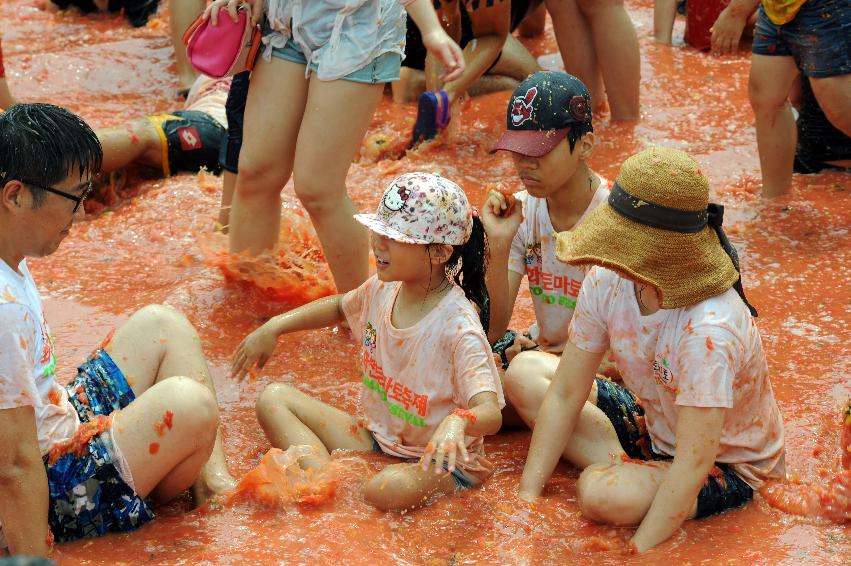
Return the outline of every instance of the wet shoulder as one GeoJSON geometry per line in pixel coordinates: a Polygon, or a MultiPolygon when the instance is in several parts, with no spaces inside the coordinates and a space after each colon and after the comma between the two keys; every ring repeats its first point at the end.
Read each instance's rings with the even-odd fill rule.
{"type": "Polygon", "coordinates": [[[753,320],[746,306],[734,289],[730,288],[725,292],[696,304],[681,309],[681,317],[690,321],[691,328],[696,329],[703,327],[711,328],[713,327],[725,329],[742,338],[746,337],[753,326],[753,320]]]}

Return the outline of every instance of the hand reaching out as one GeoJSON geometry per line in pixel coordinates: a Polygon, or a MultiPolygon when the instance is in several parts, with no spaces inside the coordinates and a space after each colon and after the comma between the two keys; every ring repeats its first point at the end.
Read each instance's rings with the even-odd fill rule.
{"type": "Polygon", "coordinates": [[[454,40],[441,28],[429,33],[423,35],[423,43],[430,53],[437,57],[443,66],[443,71],[440,77],[441,83],[449,82],[459,78],[465,70],[465,63],[462,50],[454,40]]]}
{"type": "Polygon", "coordinates": [[[276,348],[278,336],[265,324],[247,336],[237,348],[233,356],[232,362],[231,375],[238,379],[242,379],[246,373],[254,367],[262,369],[276,348]]]}
{"type": "Polygon", "coordinates": [[[465,443],[466,420],[454,413],[449,415],[440,423],[426,447],[425,451],[420,460],[420,464],[423,470],[427,471],[433,461],[434,467],[434,473],[439,474],[444,473],[444,460],[446,464],[446,471],[451,472],[455,470],[459,455],[465,463],[469,461],[469,457],[465,443]]]}

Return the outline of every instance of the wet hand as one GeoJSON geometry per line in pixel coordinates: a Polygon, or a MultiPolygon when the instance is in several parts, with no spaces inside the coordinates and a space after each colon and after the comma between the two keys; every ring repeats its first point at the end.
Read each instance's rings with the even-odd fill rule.
{"type": "Polygon", "coordinates": [[[466,448],[465,439],[466,420],[455,414],[450,414],[442,421],[426,446],[425,451],[420,460],[420,466],[426,472],[433,461],[435,474],[454,471],[459,455],[464,463],[469,462],[469,455],[466,448]],[[447,464],[444,470],[444,460],[447,464]]]}
{"type": "Polygon", "coordinates": [[[442,28],[423,35],[423,43],[427,50],[439,60],[443,66],[443,71],[439,79],[444,83],[458,79],[463,74],[465,67],[465,63],[462,50],[455,41],[450,38],[442,28]]]}
{"type": "Polygon", "coordinates": [[[713,55],[727,55],[735,53],[738,49],[740,39],[747,21],[747,17],[736,14],[733,10],[726,9],[718,16],[711,30],[711,51],[713,55]]]}
{"type": "Polygon", "coordinates": [[[205,8],[203,16],[206,19],[210,18],[213,26],[218,25],[219,11],[225,7],[234,23],[238,22],[238,11],[241,6],[245,6],[250,16],[252,25],[257,26],[265,11],[265,0],[215,0],[205,8]]]}
{"type": "Polygon", "coordinates": [[[521,334],[518,334],[514,341],[514,343],[505,350],[506,358],[509,362],[519,353],[525,351],[538,349],[538,344],[532,340],[521,334]]]}
{"type": "Polygon", "coordinates": [[[231,375],[238,379],[242,379],[246,373],[254,367],[261,369],[272,355],[277,344],[278,336],[267,325],[263,325],[247,336],[237,348],[233,356],[232,362],[231,375]]]}
{"type": "Polygon", "coordinates": [[[496,187],[491,189],[481,211],[480,217],[486,232],[489,241],[495,245],[504,244],[510,245],[523,219],[522,204],[510,191],[496,187]]]}

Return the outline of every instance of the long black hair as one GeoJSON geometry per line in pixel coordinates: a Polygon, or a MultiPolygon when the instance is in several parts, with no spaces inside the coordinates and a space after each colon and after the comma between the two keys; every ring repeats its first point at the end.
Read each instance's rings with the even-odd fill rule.
{"type": "Polygon", "coordinates": [[[464,291],[466,297],[479,308],[480,320],[486,334],[489,330],[490,312],[490,301],[485,278],[486,274],[488,251],[487,239],[483,225],[479,217],[474,214],[472,233],[467,242],[461,245],[455,246],[446,266],[447,275],[464,291]]]}
{"type": "MultiPolygon", "coordinates": [[[[92,176],[99,172],[102,162],[102,148],[97,136],[82,119],[61,107],[42,103],[16,104],[0,114],[0,186],[11,180],[25,180],[50,187],[63,181],[71,174],[79,174],[81,180],[87,176],[92,176]]],[[[44,200],[46,193],[34,186],[29,186],[33,196],[33,206],[37,208],[44,200]]]]}

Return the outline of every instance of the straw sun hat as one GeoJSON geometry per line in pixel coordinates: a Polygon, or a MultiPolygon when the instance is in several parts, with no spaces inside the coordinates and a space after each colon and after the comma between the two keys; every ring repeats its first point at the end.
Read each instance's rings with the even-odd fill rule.
{"type": "Polygon", "coordinates": [[[632,156],[624,162],[607,203],[600,204],[575,230],[558,234],[556,255],[561,261],[571,264],[595,264],[611,269],[630,279],[652,285],[660,291],[662,308],[677,308],[695,304],[735,287],[752,313],[757,313],[748,303],[741,288],[737,255],[721,229],[723,207],[709,203],[709,183],[699,164],[685,152],[669,148],[653,147],[632,156]]]}

